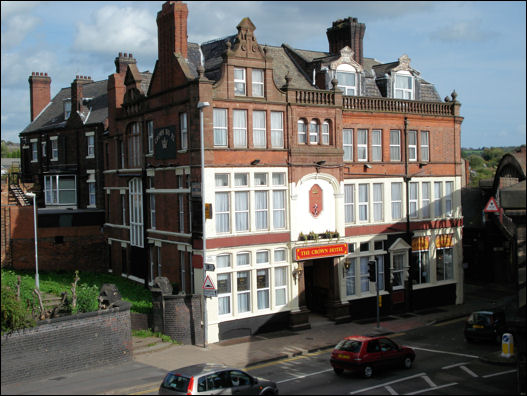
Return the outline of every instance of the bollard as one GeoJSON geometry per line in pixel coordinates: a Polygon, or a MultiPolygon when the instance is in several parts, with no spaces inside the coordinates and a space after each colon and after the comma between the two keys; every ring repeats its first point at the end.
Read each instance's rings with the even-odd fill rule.
{"type": "Polygon", "coordinates": [[[502,336],[502,350],[501,357],[503,357],[510,358],[513,354],[514,356],[514,350],[513,335],[510,333],[504,333],[502,336]]]}

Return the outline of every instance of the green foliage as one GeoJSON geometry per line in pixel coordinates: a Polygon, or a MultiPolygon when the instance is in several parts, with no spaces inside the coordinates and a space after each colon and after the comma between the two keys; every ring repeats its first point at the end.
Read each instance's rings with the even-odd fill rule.
{"type": "Polygon", "coordinates": [[[162,332],[154,332],[150,329],[145,330],[144,329],[140,330],[132,330],[132,336],[144,338],[153,337],[161,338],[162,342],[170,342],[174,344],[180,344],[178,341],[174,340],[169,336],[161,333],[162,332]]]}
{"type": "Polygon", "coordinates": [[[6,332],[10,332],[15,330],[34,326],[35,322],[31,317],[30,311],[27,305],[22,302],[22,300],[17,300],[15,290],[6,285],[2,284],[1,291],[1,331],[3,335],[6,332]]]}
{"type": "Polygon", "coordinates": [[[511,152],[517,149],[517,147],[511,146],[505,147],[484,147],[477,149],[468,148],[461,149],[462,157],[469,161],[471,172],[469,185],[474,187],[479,185],[480,180],[485,179],[493,179],[497,167],[504,154],[511,152]]]}
{"type": "Polygon", "coordinates": [[[481,156],[473,154],[468,157],[468,158],[470,166],[473,169],[482,168],[485,163],[484,159],[481,156]]]}
{"type": "Polygon", "coordinates": [[[77,297],[77,303],[76,307],[72,309],[72,313],[87,312],[92,312],[98,310],[98,304],[99,288],[95,285],[89,286],[83,283],[79,288],[78,286],[76,291],[77,297]]]}

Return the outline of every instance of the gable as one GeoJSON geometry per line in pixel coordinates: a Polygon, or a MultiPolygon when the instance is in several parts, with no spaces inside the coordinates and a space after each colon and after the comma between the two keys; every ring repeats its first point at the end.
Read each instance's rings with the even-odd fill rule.
{"type": "Polygon", "coordinates": [[[411,249],[411,247],[404,239],[400,238],[398,238],[388,249],[388,251],[392,252],[393,251],[407,250],[411,249]]]}

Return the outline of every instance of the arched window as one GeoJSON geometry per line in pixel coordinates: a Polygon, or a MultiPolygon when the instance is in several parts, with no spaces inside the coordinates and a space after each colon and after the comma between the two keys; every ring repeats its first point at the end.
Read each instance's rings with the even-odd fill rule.
{"type": "Polygon", "coordinates": [[[342,90],[344,95],[353,96],[358,95],[358,77],[355,69],[351,65],[343,64],[338,66],[336,73],[336,78],[338,82],[337,87],[342,90]]]}
{"type": "Polygon", "coordinates": [[[322,134],[321,143],[325,145],[329,145],[330,141],[330,122],[329,120],[325,120],[322,125],[322,134]]]}
{"type": "Polygon", "coordinates": [[[306,123],[303,119],[299,119],[301,120],[298,120],[298,143],[301,144],[306,144],[307,142],[307,127],[306,123]]]}
{"type": "Polygon", "coordinates": [[[310,123],[309,126],[309,140],[310,144],[318,144],[319,140],[319,129],[320,129],[318,120],[313,119],[310,123]]]}
{"type": "Polygon", "coordinates": [[[142,160],[143,156],[142,147],[142,130],[140,122],[134,122],[129,126],[128,131],[128,166],[131,168],[135,168],[142,167],[142,160]]]}

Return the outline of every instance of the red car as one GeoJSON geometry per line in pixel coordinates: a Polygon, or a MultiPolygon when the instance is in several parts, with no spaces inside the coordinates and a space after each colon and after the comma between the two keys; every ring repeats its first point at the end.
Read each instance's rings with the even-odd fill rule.
{"type": "Polygon", "coordinates": [[[399,345],[392,340],[386,337],[350,336],[339,342],[331,353],[330,362],[336,374],[338,375],[342,374],[344,370],[356,371],[360,373],[366,378],[370,378],[373,374],[374,370],[391,366],[408,368],[411,368],[415,357],[415,352],[411,348],[399,345]]]}

